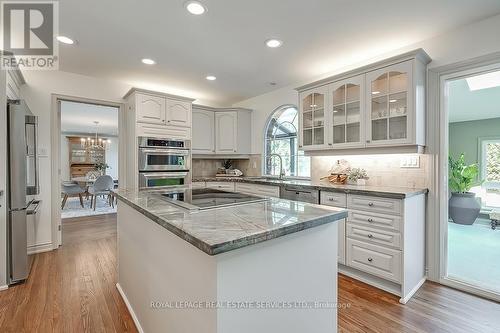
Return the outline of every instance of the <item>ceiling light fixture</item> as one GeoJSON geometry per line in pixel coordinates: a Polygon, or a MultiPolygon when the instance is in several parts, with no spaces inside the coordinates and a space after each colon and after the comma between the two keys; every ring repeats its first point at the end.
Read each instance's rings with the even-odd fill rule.
{"type": "Polygon", "coordinates": [[[65,36],[57,36],[56,39],[60,42],[65,44],[72,45],[76,42],[70,38],[65,36]]]}
{"type": "Polygon", "coordinates": [[[143,63],[147,65],[153,65],[157,63],[153,60],[148,58],[145,58],[141,60],[142,62],[143,63]]]}
{"type": "Polygon", "coordinates": [[[372,93],[373,95],[380,94],[380,91],[373,91],[372,93]]]}
{"type": "Polygon", "coordinates": [[[189,1],[185,3],[185,7],[189,13],[190,13],[194,15],[199,15],[204,14],[207,10],[205,6],[201,3],[197,1],[189,1]]]}
{"type": "Polygon", "coordinates": [[[466,79],[470,91],[474,91],[484,89],[496,87],[500,86],[500,71],[496,71],[467,78],[466,79]]]}
{"type": "Polygon", "coordinates": [[[283,42],[281,40],[275,39],[267,39],[265,43],[267,47],[272,48],[278,48],[278,47],[282,46],[283,42]]]}
{"type": "Polygon", "coordinates": [[[396,99],[392,99],[388,101],[391,103],[394,103],[398,101],[396,99]]]}
{"type": "Polygon", "coordinates": [[[216,80],[216,77],[212,75],[208,75],[207,77],[206,75],[206,79],[210,81],[212,81],[216,80]]]}

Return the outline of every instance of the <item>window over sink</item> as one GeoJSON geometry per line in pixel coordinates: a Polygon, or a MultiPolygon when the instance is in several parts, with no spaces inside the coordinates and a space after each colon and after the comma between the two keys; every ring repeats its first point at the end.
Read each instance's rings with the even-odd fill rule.
{"type": "Polygon", "coordinates": [[[296,106],[290,105],[283,105],[275,110],[269,119],[266,125],[265,136],[265,153],[263,162],[265,175],[279,176],[280,172],[280,163],[278,158],[270,155],[275,154],[281,155],[283,162],[283,168],[287,177],[299,177],[310,178],[310,157],[304,156],[304,152],[298,150],[298,110],[296,106]]]}

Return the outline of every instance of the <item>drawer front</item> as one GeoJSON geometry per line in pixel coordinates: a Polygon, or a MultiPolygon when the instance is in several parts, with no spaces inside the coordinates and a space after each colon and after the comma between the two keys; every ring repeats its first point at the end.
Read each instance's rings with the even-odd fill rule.
{"type": "Polygon", "coordinates": [[[192,182],[191,184],[191,188],[195,189],[204,188],[206,187],[206,183],[204,182],[192,182]]]}
{"type": "Polygon", "coordinates": [[[235,184],[230,182],[206,182],[206,187],[209,188],[214,188],[225,191],[234,192],[235,190],[235,184]]]}
{"type": "Polygon", "coordinates": [[[371,212],[377,212],[387,214],[398,215],[402,215],[402,200],[396,199],[381,198],[368,196],[352,195],[348,195],[348,201],[347,208],[354,210],[361,210],[371,212]]]}
{"type": "Polygon", "coordinates": [[[187,139],[191,139],[191,128],[185,128],[174,126],[147,124],[137,123],[137,136],[157,137],[162,138],[179,139],[183,140],[187,139]]]}
{"type": "Polygon", "coordinates": [[[280,186],[261,185],[257,184],[241,183],[236,183],[235,188],[236,192],[238,192],[256,195],[270,197],[274,197],[279,198],[280,194],[280,186]]]}
{"type": "Polygon", "coordinates": [[[346,261],[346,251],[345,245],[346,236],[345,238],[346,232],[346,223],[345,219],[342,220],[336,223],[338,223],[338,263],[345,265],[346,261]]]}
{"type": "Polygon", "coordinates": [[[321,191],[320,196],[320,204],[322,205],[326,205],[335,207],[346,208],[347,206],[347,194],[343,193],[337,193],[333,192],[321,191]]]}
{"type": "Polygon", "coordinates": [[[387,246],[392,248],[401,249],[401,237],[400,233],[395,232],[383,231],[367,227],[361,226],[355,224],[347,223],[347,236],[356,239],[372,244],[387,246]]]}
{"type": "Polygon", "coordinates": [[[376,229],[381,228],[400,232],[402,229],[402,218],[398,216],[390,215],[376,214],[365,212],[355,211],[349,210],[348,215],[348,220],[350,223],[362,225],[369,226],[376,229]]]}
{"type": "Polygon", "coordinates": [[[347,254],[346,258],[348,266],[352,267],[373,275],[395,282],[400,283],[401,281],[401,251],[390,249],[375,245],[370,244],[360,241],[354,240],[348,237],[347,240],[347,254]]]}

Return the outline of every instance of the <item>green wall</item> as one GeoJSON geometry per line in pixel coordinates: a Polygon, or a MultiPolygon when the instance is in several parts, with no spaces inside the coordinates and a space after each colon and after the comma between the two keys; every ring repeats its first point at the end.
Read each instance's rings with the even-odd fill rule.
{"type": "Polygon", "coordinates": [[[457,158],[461,152],[465,152],[465,158],[467,163],[478,163],[478,137],[489,137],[500,136],[500,118],[493,118],[491,119],[487,119],[461,122],[451,123],[449,125],[449,154],[455,158],[457,158]]]}

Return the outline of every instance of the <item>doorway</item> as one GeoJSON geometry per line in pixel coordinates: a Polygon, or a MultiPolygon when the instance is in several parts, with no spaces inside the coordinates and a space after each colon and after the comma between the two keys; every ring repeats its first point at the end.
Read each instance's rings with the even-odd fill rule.
{"type": "Polygon", "coordinates": [[[495,212],[500,213],[500,108],[500,63],[486,66],[473,68],[443,76],[441,82],[442,117],[446,119],[442,123],[440,165],[444,180],[440,187],[441,233],[441,258],[440,279],[442,283],[465,291],[496,300],[500,300],[500,229],[495,226],[495,212]]]}
{"type": "MultiPolygon", "coordinates": [[[[57,95],[53,95],[52,138],[52,171],[52,233],[58,247],[63,244],[62,229],[66,226],[75,226],[78,221],[106,219],[107,216],[116,214],[116,199],[113,195],[112,190],[124,186],[125,164],[126,153],[124,136],[125,120],[123,105],[119,103],[57,95]]],[[[77,229],[81,228],[83,224],[79,223],[77,229]]]]}

